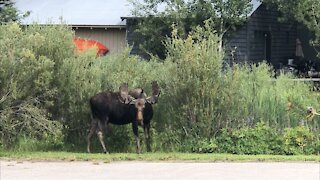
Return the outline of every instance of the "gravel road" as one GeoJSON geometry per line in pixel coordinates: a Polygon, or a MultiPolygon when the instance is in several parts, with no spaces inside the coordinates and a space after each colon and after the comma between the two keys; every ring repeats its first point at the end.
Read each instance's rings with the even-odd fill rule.
{"type": "Polygon", "coordinates": [[[144,162],[138,161],[105,163],[101,162],[42,162],[20,161],[12,161],[0,160],[0,179],[3,180],[84,180],[88,179],[95,180],[109,179],[116,180],[162,180],[166,179],[179,180],[199,180],[212,179],[217,180],[221,179],[226,180],[241,180],[243,179],[262,180],[266,179],[271,180],[320,180],[320,163],[315,163],[277,162],[271,163],[267,162],[259,163],[253,162],[239,163],[219,162],[209,163],[187,162],[144,162]]]}

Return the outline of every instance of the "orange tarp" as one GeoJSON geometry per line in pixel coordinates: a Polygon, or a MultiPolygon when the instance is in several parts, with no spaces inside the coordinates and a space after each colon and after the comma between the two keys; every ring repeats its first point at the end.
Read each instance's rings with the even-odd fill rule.
{"type": "Polygon", "coordinates": [[[97,50],[97,54],[98,56],[102,56],[109,52],[109,50],[106,46],[99,42],[94,40],[88,39],[79,38],[75,38],[73,41],[76,47],[76,51],[80,53],[83,52],[84,52],[89,49],[95,47],[97,50]]]}

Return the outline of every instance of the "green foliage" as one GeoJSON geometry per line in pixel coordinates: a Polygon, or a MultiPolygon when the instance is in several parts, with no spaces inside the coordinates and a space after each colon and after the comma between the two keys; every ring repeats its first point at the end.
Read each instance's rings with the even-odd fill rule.
{"type": "Polygon", "coordinates": [[[316,143],[320,144],[319,143],[319,140],[315,142],[315,138],[313,133],[307,128],[303,126],[297,126],[299,127],[291,128],[286,128],[284,134],[284,141],[285,153],[288,154],[311,154],[316,153],[316,143]]]}
{"type": "Polygon", "coordinates": [[[218,146],[218,144],[216,140],[212,139],[208,140],[210,141],[203,140],[199,140],[196,144],[196,146],[192,148],[192,152],[201,153],[212,153],[217,152],[218,146]]]}
{"type": "Polygon", "coordinates": [[[221,134],[217,137],[218,147],[218,152],[226,152],[236,154],[282,154],[281,138],[275,130],[267,126],[263,123],[259,123],[253,128],[245,127],[238,130],[229,130],[224,129],[221,134]]]}
{"type": "Polygon", "coordinates": [[[17,141],[18,136],[24,136],[31,139],[44,139],[44,134],[49,133],[49,135],[59,137],[62,131],[66,142],[80,135],[83,136],[86,132],[89,117],[88,100],[90,96],[101,89],[101,70],[96,63],[90,67],[90,63],[95,59],[95,55],[88,53],[77,57],[74,53],[74,46],[72,42],[74,35],[72,31],[67,27],[63,25],[53,26],[47,26],[31,25],[22,30],[18,24],[9,24],[1,26],[0,40],[0,60],[1,65],[0,70],[0,94],[1,99],[0,103],[1,131],[1,136],[2,142],[5,147],[9,147],[17,141]]]}
{"type": "Polygon", "coordinates": [[[315,154],[318,152],[319,140],[317,140],[312,132],[307,128],[303,126],[299,126],[294,128],[286,128],[283,133],[279,132],[263,123],[258,123],[254,128],[244,127],[236,130],[234,129],[232,130],[222,129],[220,134],[214,139],[207,140],[201,140],[194,144],[195,145],[193,149],[194,152],[209,153],[221,153],[244,154],[278,154],[276,155],[285,154],[292,155],[311,154],[315,154]]]}
{"type": "Polygon", "coordinates": [[[130,56],[129,53],[130,49],[125,49],[122,53],[111,56],[107,56],[101,59],[102,63],[101,63],[100,67],[105,70],[103,76],[103,84],[105,84],[107,88],[113,90],[117,90],[122,82],[128,82],[130,88],[140,87],[144,87],[149,94],[151,93],[151,81],[156,80],[161,84],[169,80],[171,74],[166,73],[172,68],[172,62],[166,62],[162,63],[152,59],[148,62],[142,60],[137,56],[130,56]]]}
{"type": "Polygon", "coordinates": [[[10,0],[3,0],[1,1],[0,2],[0,24],[7,22],[15,21],[18,20],[18,12],[16,8],[14,7],[14,3],[10,0]]]}
{"type": "MultiPolygon", "coordinates": [[[[223,66],[223,54],[219,48],[219,36],[211,29],[212,21],[208,20],[203,28],[198,27],[185,38],[179,37],[177,30],[173,31],[172,38],[166,41],[167,57],[165,61],[153,58],[149,61],[144,61],[138,57],[129,55],[130,49],[126,49],[121,53],[97,58],[93,52],[76,55],[72,41],[74,35],[70,28],[63,25],[53,26],[32,25],[23,29],[16,24],[0,26],[0,125],[1,147],[7,148],[14,146],[19,150],[35,150],[64,149],[85,151],[85,139],[90,123],[89,99],[98,92],[106,90],[117,91],[121,83],[128,82],[130,88],[143,87],[149,96],[151,91],[150,81],[159,81],[161,92],[159,102],[154,105],[154,114],[152,122],[152,151],[173,151],[210,153],[215,152],[224,152],[244,154],[254,154],[269,153],[273,154],[316,153],[320,143],[316,141],[311,145],[307,143],[303,148],[293,143],[289,143],[285,150],[280,134],[284,129],[297,127],[302,119],[314,135],[314,140],[318,139],[319,125],[318,118],[305,121],[305,108],[311,105],[318,110],[319,96],[315,96],[316,92],[310,92],[310,84],[293,81],[286,75],[282,75],[275,80],[272,68],[265,63],[250,65],[223,66]],[[290,99],[293,108],[288,109],[287,104],[290,99]]],[[[112,152],[134,152],[134,140],[131,125],[121,127],[115,126],[105,134],[107,148],[112,152]]],[[[94,152],[101,152],[101,146],[95,137],[93,144],[94,152]]],[[[288,142],[293,142],[295,134],[287,136],[288,142]]],[[[144,132],[140,129],[141,137],[144,132]]],[[[306,135],[306,142],[310,142],[306,135]]]]}
{"type": "Polygon", "coordinates": [[[90,112],[88,104],[90,97],[102,89],[102,85],[101,82],[103,73],[101,67],[100,69],[101,62],[99,59],[95,59],[95,54],[90,53],[84,55],[73,57],[69,57],[65,58],[57,71],[57,76],[54,82],[56,83],[57,88],[56,92],[55,105],[53,108],[54,118],[55,118],[64,124],[64,131],[65,137],[67,142],[70,142],[70,144],[78,144],[84,141],[86,133],[90,123],[90,112]],[[77,137],[83,137],[81,138],[75,138],[77,137]]]}
{"type": "Polygon", "coordinates": [[[174,115],[175,121],[174,128],[183,129],[186,136],[199,137],[206,137],[210,136],[214,127],[214,122],[213,120],[217,114],[217,110],[216,106],[219,102],[219,87],[221,80],[222,54],[219,53],[217,36],[209,31],[209,25],[204,29],[200,28],[198,29],[186,39],[181,39],[175,34],[173,34],[173,38],[167,43],[168,55],[166,60],[175,63],[175,71],[172,77],[171,81],[169,81],[166,88],[168,89],[170,98],[166,100],[167,104],[164,111],[174,115]]]}
{"type": "Polygon", "coordinates": [[[320,150],[320,139],[319,141],[320,135],[318,135],[318,138],[315,143],[315,154],[316,152],[319,156],[320,150]]]}
{"type": "Polygon", "coordinates": [[[37,32],[24,31],[16,24],[8,24],[0,27],[0,114],[0,129],[1,141],[5,147],[10,147],[16,141],[18,136],[25,133],[33,137],[41,136],[45,131],[54,135],[59,134],[62,125],[58,122],[52,121],[50,112],[48,110],[52,105],[52,99],[55,93],[55,89],[50,86],[54,78],[53,70],[55,62],[47,57],[36,52],[42,46],[41,42],[45,41],[45,37],[37,32]]]}
{"type": "MultiPolygon", "coordinates": [[[[73,149],[78,146],[84,144],[90,122],[90,112],[88,104],[90,97],[100,91],[107,90],[116,91],[121,83],[128,82],[131,88],[138,87],[145,87],[147,93],[151,91],[151,81],[156,80],[161,84],[165,84],[170,75],[166,69],[171,69],[171,63],[160,63],[155,60],[148,62],[142,61],[137,57],[129,56],[129,49],[118,55],[96,58],[93,52],[78,55],[74,54],[74,45],[72,44],[73,32],[67,27],[63,25],[53,26],[46,26],[32,25],[22,29],[16,24],[1,25],[0,33],[0,61],[0,96],[1,137],[3,146],[8,147],[16,144],[19,136],[24,136],[33,139],[42,139],[44,133],[49,133],[57,135],[62,131],[64,140],[68,146],[73,149]]],[[[131,130],[124,129],[117,131],[115,137],[119,137],[110,140],[110,145],[113,142],[121,142],[126,141],[128,136],[132,137],[131,130]],[[124,133],[129,134],[125,136],[120,136],[124,133]]],[[[128,147],[119,145],[115,147],[128,147]]]]}
{"type": "MultiPolygon", "coordinates": [[[[254,126],[263,119],[263,122],[271,128],[281,130],[287,127],[294,127],[299,125],[301,120],[305,119],[305,108],[310,105],[317,106],[318,100],[314,98],[314,93],[310,93],[310,84],[302,82],[296,82],[291,80],[290,76],[283,74],[275,80],[272,67],[264,63],[249,65],[250,64],[236,65],[232,67],[222,67],[222,55],[219,50],[219,39],[215,33],[210,30],[210,21],[208,21],[207,28],[200,28],[189,35],[187,39],[179,38],[173,30],[173,37],[166,43],[168,54],[166,61],[171,61],[174,65],[175,70],[171,75],[171,80],[167,82],[165,88],[168,93],[160,97],[166,104],[164,107],[159,103],[162,119],[167,133],[172,135],[168,138],[173,139],[181,151],[189,151],[195,147],[199,147],[198,142],[204,139],[212,139],[218,136],[223,136],[223,130],[220,135],[220,130],[224,128],[232,130],[247,127],[249,129],[242,129],[239,136],[246,133],[246,139],[240,143],[238,150],[229,151],[234,146],[233,141],[222,146],[231,146],[226,148],[228,152],[239,153],[273,153],[278,154],[283,152],[277,143],[271,144],[275,150],[265,147],[259,147],[249,150],[257,145],[266,146],[266,144],[248,144],[252,139],[256,138],[249,128],[254,126]],[[287,106],[289,100],[294,106],[289,110],[287,106]]],[[[317,129],[318,122],[314,121],[314,128],[317,129]]],[[[279,141],[277,138],[273,141],[279,141]]],[[[201,146],[200,149],[206,149],[201,146]]]]}
{"type": "Polygon", "coordinates": [[[30,14],[30,12],[29,11],[25,12],[21,12],[16,9],[15,5],[15,1],[9,0],[1,0],[0,3],[0,24],[3,24],[15,21],[15,22],[19,21],[30,14]]]}
{"type": "Polygon", "coordinates": [[[62,133],[58,135],[54,135],[46,133],[43,133],[42,137],[40,138],[32,138],[29,136],[28,138],[26,135],[18,137],[18,143],[17,141],[16,145],[13,150],[16,151],[24,152],[29,151],[29,152],[36,151],[44,151],[55,150],[59,150],[63,149],[64,144],[63,137],[62,133]]]}
{"type": "Polygon", "coordinates": [[[170,34],[172,25],[175,25],[177,32],[180,37],[186,38],[190,32],[198,26],[204,27],[205,25],[204,21],[211,19],[213,23],[211,23],[212,28],[216,30],[220,39],[220,51],[222,46],[222,38],[227,31],[244,22],[252,7],[249,0],[225,0],[211,1],[195,0],[189,1],[173,0],[158,0],[152,1],[146,0],[142,1],[134,0],[130,0],[134,7],[133,14],[137,17],[141,17],[134,23],[137,23],[137,28],[134,35],[138,38],[135,41],[135,45],[140,44],[140,48],[147,51],[147,53],[158,56],[162,59],[164,59],[166,55],[166,49],[163,43],[170,34]],[[157,33],[157,37],[153,35],[157,33]]]}
{"type": "Polygon", "coordinates": [[[310,84],[302,82],[296,82],[291,80],[290,76],[284,75],[283,74],[276,79],[274,78],[273,69],[265,63],[261,63],[256,65],[236,65],[226,72],[225,77],[224,91],[225,97],[222,102],[222,107],[226,113],[223,114],[227,120],[225,126],[228,127],[233,127],[251,125],[255,124],[259,119],[263,119],[270,126],[282,129],[286,127],[293,127],[299,125],[299,121],[305,118],[305,108],[311,104],[317,104],[313,93],[310,93],[310,84]],[[287,105],[288,101],[291,101],[293,105],[292,109],[288,110],[287,105]]]}

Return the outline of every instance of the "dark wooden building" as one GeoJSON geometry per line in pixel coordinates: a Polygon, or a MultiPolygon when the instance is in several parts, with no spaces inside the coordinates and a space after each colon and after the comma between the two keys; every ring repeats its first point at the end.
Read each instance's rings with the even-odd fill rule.
{"type": "Polygon", "coordinates": [[[280,13],[274,8],[261,4],[248,18],[245,24],[244,24],[235,31],[230,33],[230,35],[225,39],[224,44],[226,52],[225,60],[231,64],[234,63],[240,63],[244,61],[256,63],[264,60],[271,64],[276,68],[280,68],[288,64],[288,59],[296,59],[297,38],[301,41],[302,49],[304,52],[304,61],[313,61],[317,58],[315,50],[309,45],[309,41],[313,35],[308,30],[301,25],[293,21],[279,22],[280,13]]]}

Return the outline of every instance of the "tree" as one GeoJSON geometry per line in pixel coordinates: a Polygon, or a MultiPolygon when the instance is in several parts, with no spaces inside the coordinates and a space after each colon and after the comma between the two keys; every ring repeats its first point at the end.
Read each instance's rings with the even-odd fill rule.
{"type": "Polygon", "coordinates": [[[252,8],[250,1],[246,0],[213,0],[209,1],[203,0],[194,0],[190,7],[190,16],[196,15],[195,20],[202,24],[204,20],[211,18],[214,23],[212,28],[216,30],[219,38],[220,47],[220,51],[222,51],[222,40],[227,31],[241,24],[245,21],[247,16],[252,8]]]}
{"type": "Polygon", "coordinates": [[[5,22],[16,21],[18,18],[18,12],[16,8],[14,7],[14,3],[12,1],[8,0],[1,0],[0,3],[0,21],[1,23],[5,22]]]}
{"type": "Polygon", "coordinates": [[[178,35],[181,37],[187,37],[188,33],[196,27],[199,26],[204,27],[204,20],[213,19],[212,28],[217,34],[219,38],[219,43],[220,51],[222,51],[222,40],[228,30],[234,28],[244,22],[252,8],[252,4],[247,0],[193,0],[189,1],[179,0],[144,0],[143,2],[136,0],[131,0],[134,7],[133,14],[138,17],[142,17],[138,25],[136,32],[143,37],[144,41],[141,47],[153,54],[157,55],[164,58],[165,50],[162,42],[170,35],[172,25],[174,25],[178,31],[178,35]]]}
{"type": "Polygon", "coordinates": [[[22,14],[18,11],[14,5],[14,2],[10,0],[0,0],[0,24],[9,22],[13,21],[17,21],[24,17],[28,16],[30,13],[31,12],[26,12],[22,14]]]}

